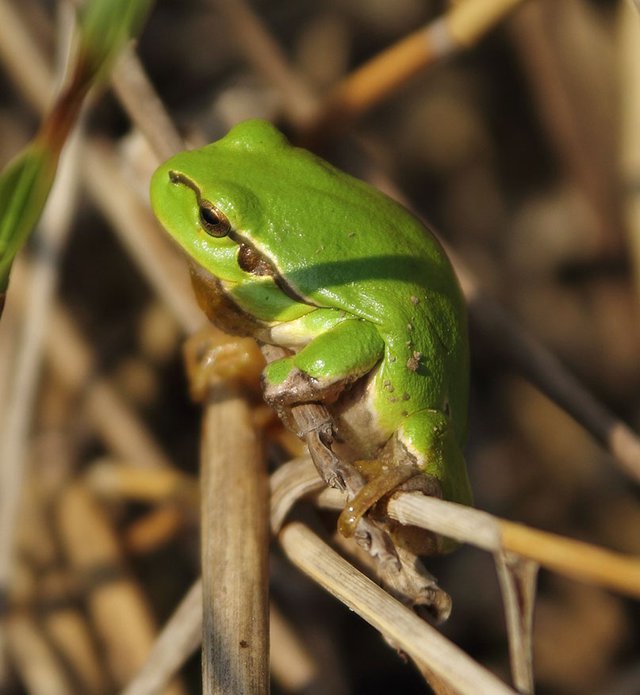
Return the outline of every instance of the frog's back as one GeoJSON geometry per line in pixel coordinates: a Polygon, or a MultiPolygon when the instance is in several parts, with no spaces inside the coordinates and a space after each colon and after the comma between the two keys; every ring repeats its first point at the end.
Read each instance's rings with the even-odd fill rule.
{"type": "Polygon", "coordinates": [[[256,207],[245,205],[238,229],[249,231],[252,242],[268,257],[277,260],[277,270],[295,293],[314,305],[341,309],[376,324],[386,346],[386,356],[378,376],[380,395],[390,401],[385,410],[399,420],[417,409],[428,407],[451,407],[455,419],[466,422],[467,345],[465,307],[455,274],[439,242],[412,214],[380,192],[308,152],[291,146],[275,128],[264,122],[248,122],[235,128],[217,146],[221,178],[228,177],[237,185],[238,180],[255,194],[256,207]],[[411,394],[412,404],[402,400],[406,394],[411,394]],[[268,213],[259,208],[268,200],[268,213]]]}

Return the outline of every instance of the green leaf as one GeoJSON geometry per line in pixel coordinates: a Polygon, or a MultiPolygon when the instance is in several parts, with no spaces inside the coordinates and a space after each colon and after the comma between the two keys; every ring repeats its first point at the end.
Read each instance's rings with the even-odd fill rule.
{"type": "Polygon", "coordinates": [[[13,159],[0,175],[0,292],[5,292],[12,261],[42,214],[49,192],[55,177],[57,156],[48,149],[43,147],[38,143],[32,143],[13,159]]]}
{"type": "Polygon", "coordinates": [[[131,37],[137,35],[151,5],[151,0],[89,0],[80,12],[79,21],[81,55],[88,62],[87,69],[94,81],[105,77],[123,45],[131,37]]]}

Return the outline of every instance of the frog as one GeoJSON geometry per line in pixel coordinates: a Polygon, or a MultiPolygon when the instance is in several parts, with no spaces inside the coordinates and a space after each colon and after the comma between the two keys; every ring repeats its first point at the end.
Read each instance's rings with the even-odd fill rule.
{"type": "Polygon", "coordinates": [[[362,473],[370,488],[362,491],[360,508],[342,525],[345,536],[352,532],[359,517],[382,496],[413,476],[420,478],[427,493],[469,506],[473,500],[463,452],[468,428],[469,354],[466,306],[454,269],[439,240],[416,216],[373,186],[346,173],[311,152],[295,146],[271,123],[256,118],[237,124],[222,138],[199,149],[180,152],[158,167],[151,179],[150,194],[154,215],[187,256],[197,300],[211,321],[228,334],[253,337],[261,344],[281,348],[285,355],[268,363],[262,373],[264,399],[282,414],[300,403],[324,403],[340,438],[356,453],[352,462],[362,473]]]}

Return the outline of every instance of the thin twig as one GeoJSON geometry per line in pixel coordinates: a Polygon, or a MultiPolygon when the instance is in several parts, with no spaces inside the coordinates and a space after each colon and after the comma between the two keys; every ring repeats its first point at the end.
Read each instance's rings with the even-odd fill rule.
{"type": "Polygon", "coordinates": [[[618,63],[620,88],[625,98],[620,100],[620,147],[619,151],[622,179],[623,207],[625,218],[627,241],[634,274],[637,301],[640,302],[640,113],[640,61],[638,57],[638,47],[640,43],[640,4],[626,1],[619,4],[618,31],[618,63]]]}
{"type": "Polygon", "coordinates": [[[602,75],[603,56],[592,36],[586,37],[580,42],[575,40],[588,18],[587,5],[577,0],[560,3],[543,0],[537,2],[527,3],[510,24],[514,48],[521,59],[524,75],[529,80],[531,92],[543,125],[553,146],[558,154],[558,160],[582,192],[584,203],[593,213],[599,228],[601,250],[611,253],[620,245],[620,217],[614,175],[614,163],[610,123],[602,112],[610,101],[599,87],[610,84],[610,77],[602,75]],[[582,72],[577,77],[567,59],[568,55],[582,72]]]}
{"type": "Polygon", "coordinates": [[[383,51],[343,79],[330,93],[320,106],[318,114],[311,124],[300,133],[303,141],[317,142],[346,131],[354,121],[374,106],[391,96],[410,79],[429,66],[448,57],[459,50],[470,47],[519,4],[522,0],[460,0],[447,13],[383,51]]]}
{"type": "MultiPolygon", "coordinates": [[[[492,553],[511,552],[535,561],[548,568],[579,580],[604,586],[631,596],[640,597],[640,557],[626,555],[498,518],[486,512],[462,505],[414,493],[396,493],[387,505],[387,515],[403,524],[421,527],[464,543],[469,543],[492,553]]],[[[278,471],[272,478],[272,524],[275,533],[283,522],[296,499],[311,493],[320,479],[310,458],[301,458],[287,463],[283,472],[278,471]]],[[[341,511],[344,506],[344,495],[336,490],[324,487],[315,497],[321,506],[341,511]]]]}
{"type": "Polygon", "coordinates": [[[298,567],[378,630],[396,647],[419,663],[423,663],[460,692],[476,695],[483,693],[497,694],[514,692],[416,615],[359,572],[302,524],[294,522],[285,526],[279,534],[280,543],[290,560],[298,567]]]}
{"type": "Polygon", "coordinates": [[[145,136],[158,158],[162,161],[185,149],[184,142],[176,130],[170,118],[157,94],[151,85],[143,68],[131,45],[128,45],[123,51],[112,73],[111,80],[118,98],[126,110],[133,123],[140,127],[143,123],[145,136]]]}
{"type": "Polygon", "coordinates": [[[156,695],[163,692],[167,684],[199,646],[202,638],[202,584],[199,579],[189,590],[158,636],[143,666],[131,682],[126,686],[121,695],[156,695]]]}
{"type": "Polygon", "coordinates": [[[505,609],[507,629],[509,638],[509,646],[512,676],[515,685],[519,692],[529,694],[534,692],[533,658],[533,617],[535,605],[538,566],[536,562],[522,558],[512,553],[501,552],[494,555],[505,609]]]}

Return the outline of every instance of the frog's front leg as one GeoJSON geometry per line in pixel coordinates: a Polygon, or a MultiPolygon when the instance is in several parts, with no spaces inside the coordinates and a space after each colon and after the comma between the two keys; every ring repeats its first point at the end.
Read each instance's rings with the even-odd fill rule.
{"type": "Polygon", "coordinates": [[[296,354],[271,362],[263,372],[264,399],[277,410],[297,404],[315,402],[330,403],[336,400],[345,387],[370,371],[384,354],[384,344],[375,326],[367,321],[349,318],[341,321],[315,337],[296,354]]]}
{"type": "MultiPolygon", "coordinates": [[[[329,486],[344,489],[353,497],[365,482],[359,472],[334,451],[334,421],[323,404],[334,400],[345,386],[367,373],[382,357],[384,345],[373,325],[357,319],[328,317],[326,322],[333,321],[325,330],[316,331],[315,337],[295,355],[273,360],[263,372],[264,395],[267,402],[274,407],[283,421],[307,443],[310,453],[321,476],[329,486]]],[[[265,345],[268,360],[274,348],[265,345]]]]}

